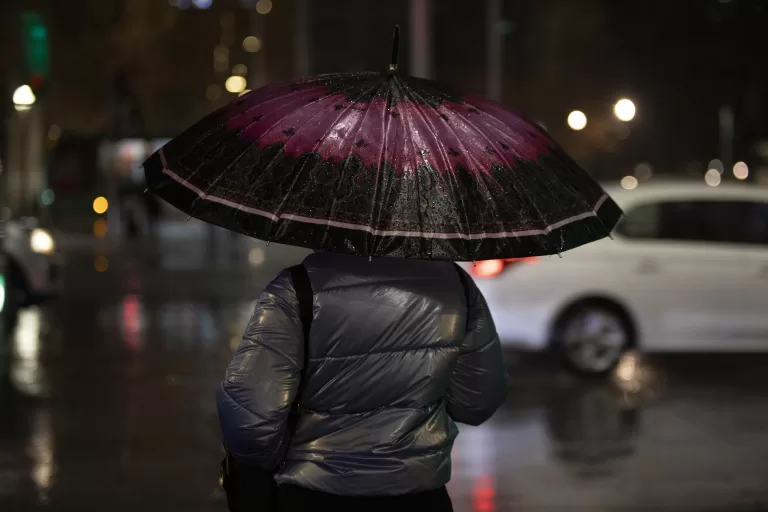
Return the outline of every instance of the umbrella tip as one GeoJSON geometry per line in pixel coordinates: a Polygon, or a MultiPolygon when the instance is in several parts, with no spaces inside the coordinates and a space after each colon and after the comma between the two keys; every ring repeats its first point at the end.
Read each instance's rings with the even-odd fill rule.
{"type": "Polygon", "coordinates": [[[391,62],[389,68],[390,75],[397,71],[398,63],[399,49],[400,29],[399,25],[396,25],[394,30],[392,46],[392,51],[391,62]]]}

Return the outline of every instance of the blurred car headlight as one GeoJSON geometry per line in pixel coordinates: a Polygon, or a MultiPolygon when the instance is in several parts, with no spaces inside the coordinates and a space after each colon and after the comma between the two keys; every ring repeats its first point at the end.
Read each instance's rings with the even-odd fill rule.
{"type": "Polygon", "coordinates": [[[2,312],[4,308],[5,298],[5,281],[4,277],[1,273],[0,276],[0,312],[2,312]]]}
{"type": "Polygon", "coordinates": [[[40,254],[51,254],[55,249],[55,243],[53,238],[49,232],[40,228],[38,228],[33,230],[30,236],[30,246],[33,251],[40,254]]]}

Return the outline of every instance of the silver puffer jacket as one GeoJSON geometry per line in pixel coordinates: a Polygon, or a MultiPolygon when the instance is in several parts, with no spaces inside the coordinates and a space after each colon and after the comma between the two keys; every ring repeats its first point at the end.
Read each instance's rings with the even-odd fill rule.
{"type": "Polygon", "coordinates": [[[277,481],[337,495],[397,495],[434,489],[449,482],[451,469],[450,454],[458,430],[454,422],[477,425],[487,420],[506,399],[507,375],[498,338],[486,302],[469,277],[469,293],[465,295],[455,264],[444,262],[361,258],[316,252],[305,260],[314,293],[314,313],[309,342],[308,365],[298,420],[291,436],[287,425],[291,404],[297,392],[304,359],[303,331],[290,274],[285,270],[272,281],[261,296],[217,396],[224,445],[239,462],[277,470],[277,481]]]}

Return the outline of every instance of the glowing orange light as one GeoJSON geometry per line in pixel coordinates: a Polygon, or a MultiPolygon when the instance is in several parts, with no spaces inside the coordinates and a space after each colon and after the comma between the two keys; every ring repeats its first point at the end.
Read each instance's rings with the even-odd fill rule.
{"type": "Polygon", "coordinates": [[[504,261],[496,259],[498,260],[488,260],[477,262],[473,269],[473,274],[478,277],[487,278],[494,277],[500,274],[504,268],[504,261]]]}
{"type": "Polygon", "coordinates": [[[123,332],[125,343],[130,349],[135,351],[139,348],[141,343],[139,321],[139,301],[136,295],[131,294],[126,296],[123,303],[123,332]]]}
{"type": "Polygon", "coordinates": [[[103,272],[107,271],[108,267],[109,267],[108,260],[105,256],[99,254],[94,260],[94,267],[97,272],[103,272]]]}
{"type": "Polygon", "coordinates": [[[472,492],[473,511],[478,512],[493,512],[495,509],[495,498],[496,496],[494,483],[491,477],[485,476],[480,478],[479,478],[472,492]]]}
{"type": "Polygon", "coordinates": [[[537,257],[528,257],[524,258],[513,258],[479,261],[473,266],[471,272],[475,277],[484,278],[490,278],[498,276],[508,265],[525,262],[528,263],[536,261],[537,257]]]}
{"type": "Polygon", "coordinates": [[[94,236],[101,239],[105,238],[108,232],[108,227],[107,222],[103,219],[99,219],[94,222],[93,229],[94,236]]]}

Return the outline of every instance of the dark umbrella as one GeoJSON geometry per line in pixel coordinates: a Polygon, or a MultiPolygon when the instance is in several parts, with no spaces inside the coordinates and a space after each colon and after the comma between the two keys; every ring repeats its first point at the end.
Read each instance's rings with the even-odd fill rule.
{"type": "Polygon", "coordinates": [[[169,203],[192,216],[259,239],[321,250],[368,256],[386,256],[467,261],[558,253],[608,236],[622,212],[588,173],[579,168],[541,128],[489,99],[459,94],[430,80],[397,76],[395,63],[388,73],[341,73],[269,85],[243,96],[202,120],[150,157],[144,165],[149,188],[169,203]]]}

